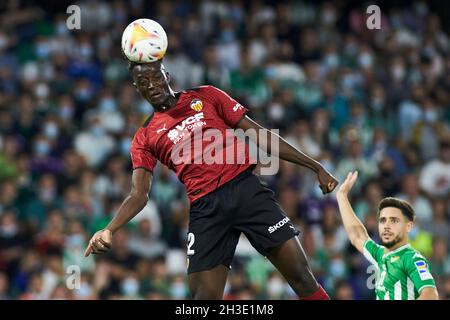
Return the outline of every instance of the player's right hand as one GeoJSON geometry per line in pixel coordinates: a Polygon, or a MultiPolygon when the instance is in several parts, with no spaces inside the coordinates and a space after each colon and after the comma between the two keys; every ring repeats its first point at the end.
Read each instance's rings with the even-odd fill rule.
{"type": "Polygon", "coordinates": [[[346,195],[349,193],[356,181],[358,176],[358,171],[353,171],[355,172],[349,172],[345,180],[340,186],[338,190],[338,193],[345,195],[346,195]]]}
{"type": "Polygon", "coordinates": [[[85,258],[91,254],[95,254],[104,253],[108,251],[111,247],[112,241],[112,233],[110,230],[106,229],[102,229],[94,234],[89,243],[84,253],[85,258]]]}

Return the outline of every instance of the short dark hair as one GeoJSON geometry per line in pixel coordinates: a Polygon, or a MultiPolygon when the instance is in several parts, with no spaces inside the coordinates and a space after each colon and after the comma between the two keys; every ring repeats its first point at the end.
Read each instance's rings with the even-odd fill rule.
{"type": "Polygon", "coordinates": [[[381,211],[381,210],[387,207],[392,207],[400,209],[403,215],[410,221],[414,221],[415,217],[415,213],[414,209],[411,204],[404,200],[392,197],[386,197],[380,201],[378,208],[378,217],[381,211]]]}
{"type": "Polygon", "coordinates": [[[139,64],[131,61],[129,61],[128,68],[129,71],[132,72],[133,68],[137,65],[139,64]]]}

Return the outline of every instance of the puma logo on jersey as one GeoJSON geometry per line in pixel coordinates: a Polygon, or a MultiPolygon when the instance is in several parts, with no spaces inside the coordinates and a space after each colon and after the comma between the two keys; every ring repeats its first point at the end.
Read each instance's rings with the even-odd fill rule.
{"type": "Polygon", "coordinates": [[[167,130],[166,125],[164,122],[163,128],[161,128],[156,131],[157,133],[158,134],[163,131],[167,130]]]}
{"type": "Polygon", "coordinates": [[[237,103],[236,104],[233,108],[234,113],[235,112],[241,109],[243,109],[243,106],[241,104],[237,103]]]}

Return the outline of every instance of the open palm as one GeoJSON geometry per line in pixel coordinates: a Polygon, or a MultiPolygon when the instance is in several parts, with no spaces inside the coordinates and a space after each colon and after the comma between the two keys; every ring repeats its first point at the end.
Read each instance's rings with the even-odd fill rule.
{"type": "Polygon", "coordinates": [[[356,171],[352,172],[349,172],[345,180],[340,186],[338,190],[339,193],[344,194],[348,194],[352,188],[356,181],[358,176],[358,172],[356,171]]]}

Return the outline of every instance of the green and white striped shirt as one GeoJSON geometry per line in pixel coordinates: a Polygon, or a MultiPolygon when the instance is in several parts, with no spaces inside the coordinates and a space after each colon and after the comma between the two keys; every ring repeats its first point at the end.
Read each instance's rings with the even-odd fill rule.
{"type": "Polygon", "coordinates": [[[428,261],[417,251],[408,244],[386,253],[386,249],[382,246],[375,243],[372,239],[368,239],[364,245],[364,255],[376,268],[376,276],[375,291],[377,300],[416,300],[420,294],[422,289],[426,287],[436,287],[434,279],[432,277],[428,261]]]}

